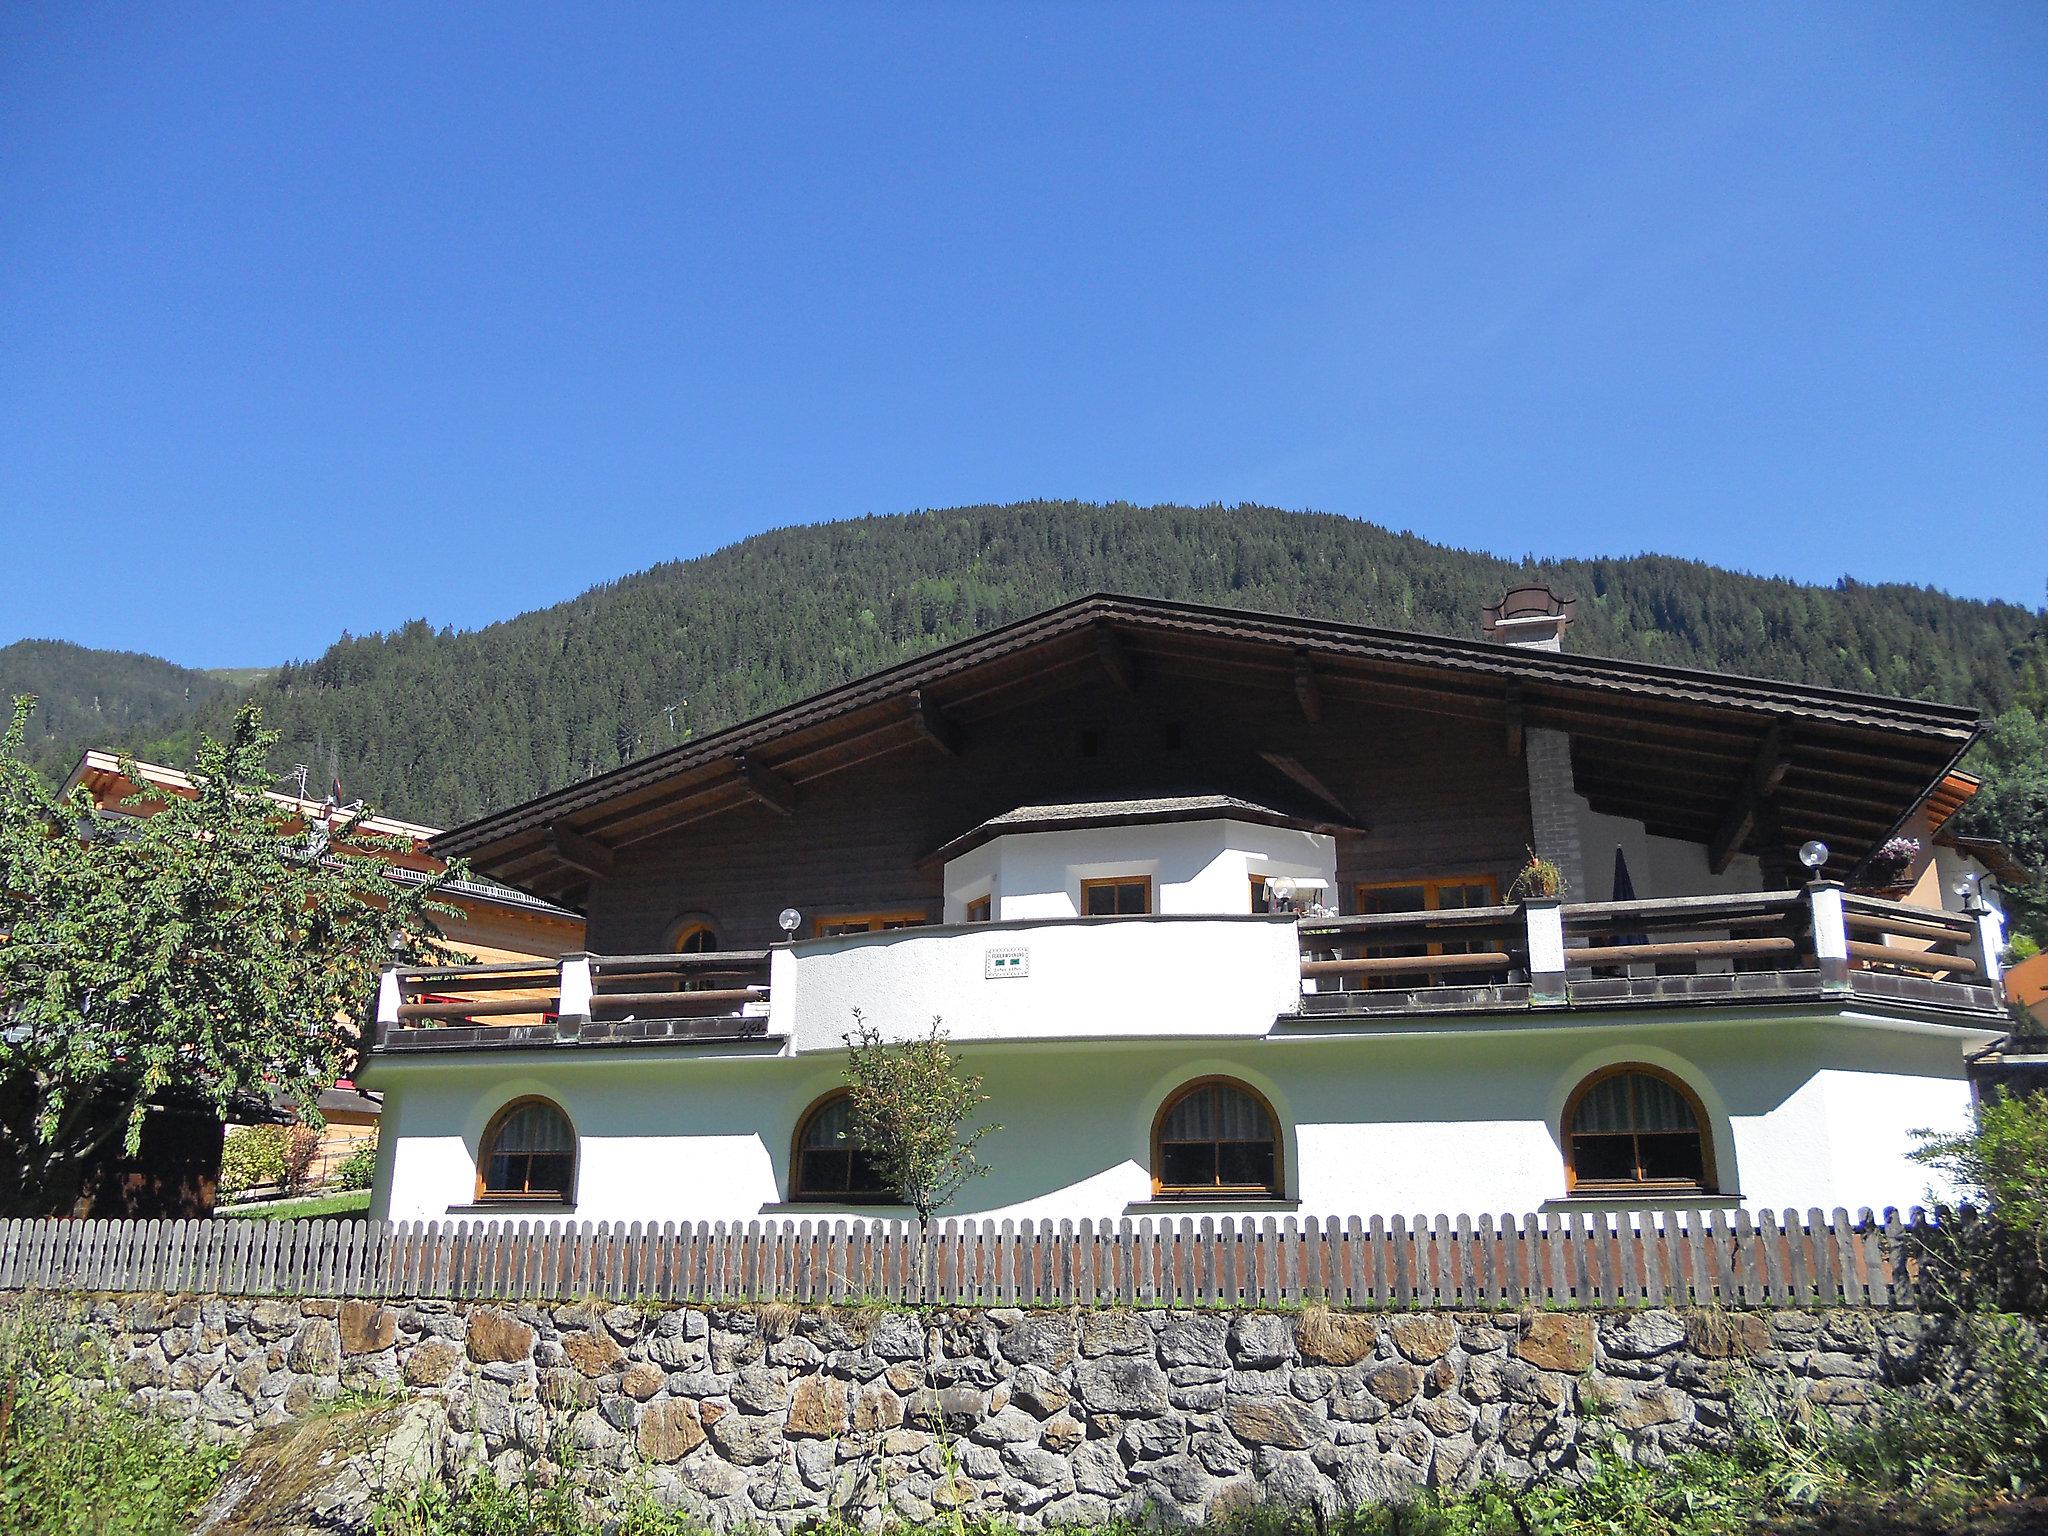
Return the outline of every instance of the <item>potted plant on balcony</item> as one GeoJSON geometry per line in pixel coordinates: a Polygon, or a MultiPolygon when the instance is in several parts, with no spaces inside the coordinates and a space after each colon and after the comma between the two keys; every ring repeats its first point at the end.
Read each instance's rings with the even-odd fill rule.
{"type": "Polygon", "coordinates": [[[1865,861],[1857,888],[1867,894],[1896,897],[1905,894],[1911,883],[1909,877],[1922,851],[1922,844],[1917,838],[1893,837],[1873,851],[1865,861]]]}
{"type": "Polygon", "coordinates": [[[1509,898],[1523,903],[1560,900],[1566,889],[1566,883],[1561,869],[1555,862],[1537,855],[1532,849],[1527,849],[1528,858],[1509,886],[1509,898]]]}

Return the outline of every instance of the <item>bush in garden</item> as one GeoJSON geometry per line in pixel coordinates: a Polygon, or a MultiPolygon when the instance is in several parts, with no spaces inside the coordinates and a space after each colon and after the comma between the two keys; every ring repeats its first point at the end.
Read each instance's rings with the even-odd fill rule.
{"type": "Polygon", "coordinates": [[[232,1127],[224,1137],[219,1183],[222,1194],[235,1195],[257,1187],[281,1186],[285,1183],[286,1127],[279,1125],[246,1125],[232,1127]]]}
{"type": "Polygon", "coordinates": [[[377,1142],[374,1137],[359,1144],[338,1165],[335,1172],[335,1182],[342,1189],[360,1189],[369,1187],[374,1180],[377,1152],[377,1142]]]}

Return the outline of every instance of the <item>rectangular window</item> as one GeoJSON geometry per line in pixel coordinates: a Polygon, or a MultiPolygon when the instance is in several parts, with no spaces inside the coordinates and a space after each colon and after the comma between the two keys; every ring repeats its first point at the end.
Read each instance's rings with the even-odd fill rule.
{"type": "Polygon", "coordinates": [[[1096,879],[1085,879],[1081,882],[1082,912],[1084,916],[1145,915],[1152,911],[1152,882],[1150,876],[1119,876],[1096,879]]]}
{"type": "Polygon", "coordinates": [[[927,918],[923,912],[891,912],[883,913],[840,915],[816,919],[813,925],[814,936],[827,937],[868,932],[886,931],[925,925],[927,918]]]}
{"type": "Polygon", "coordinates": [[[1255,914],[1268,914],[1272,911],[1271,898],[1266,887],[1266,875],[1250,875],[1250,911],[1255,914]]]}
{"type": "Polygon", "coordinates": [[[986,895],[974,899],[968,902],[965,909],[965,922],[971,924],[988,923],[992,916],[992,898],[986,895]]]}

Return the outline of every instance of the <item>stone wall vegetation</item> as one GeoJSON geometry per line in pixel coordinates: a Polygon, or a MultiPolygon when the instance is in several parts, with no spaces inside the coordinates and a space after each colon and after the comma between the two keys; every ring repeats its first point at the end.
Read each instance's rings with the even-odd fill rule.
{"type": "Polygon", "coordinates": [[[485,1469],[507,1486],[562,1479],[611,1499],[644,1499],[720,1529],[998,1518],[1023,1530],[1120,1521],[1211,1523],[1275,1504],[1336,1514],[1434,1491],[1576,1481],[1601,1454],[1651,1465],[1733,1447],[1744,1385],[1767,1381],[1792,1409],[1850,1420],[1921,1371],[1928,1319],[1882,1311],[1353,1312],[1081,1311],[490,1304],[116,1295],[41,1300],[70,1339],[110,1358],[109,1389],[156,1422],[182,1423],[208,1441],[276,1440],[345,1411],[373,1412],[398,1446],[328,1448],[327,1459],[362,1457],[353,1518],[391,1489],[460,1482],[485,1469]]]}

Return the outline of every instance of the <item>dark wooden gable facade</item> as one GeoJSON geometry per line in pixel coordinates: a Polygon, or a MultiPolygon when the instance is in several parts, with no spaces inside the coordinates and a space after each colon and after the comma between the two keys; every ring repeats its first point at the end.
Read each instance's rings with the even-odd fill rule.
{"type": "Polygon", "coordinates": [[[775,914],[793,905],[812,918],[885,911],[939,916],[941,871],[927,856],[978,822],[1023,804],[1194,793],[1224,793],[1325,820],[1338,832],[1340,884],[1428,875],[1508,874],[1531,836],[1522,742],[1531,727],[1568,731],[1577,788],[1599,809],[1708,846],[1720,862],[1740,851],[1782,852],[1813,836],[1828,841],[1842,873],[1909,814],[1972,738],[1976,717],[1966,710],[1589,657],[1106,595],[1071,603],[454,830],[434,844],[495,876],[588,912],[590,946],[611,953],[664,948],[687,921],[710,923],[722,945],[754,945],[776,939],[775,914]]]}

